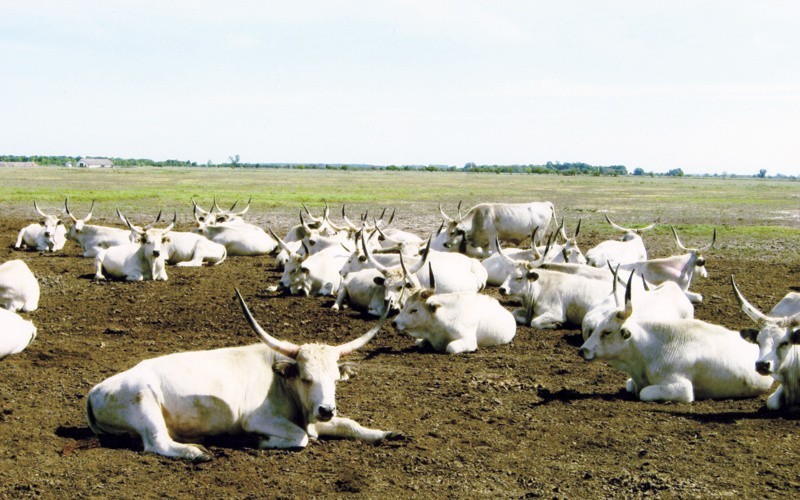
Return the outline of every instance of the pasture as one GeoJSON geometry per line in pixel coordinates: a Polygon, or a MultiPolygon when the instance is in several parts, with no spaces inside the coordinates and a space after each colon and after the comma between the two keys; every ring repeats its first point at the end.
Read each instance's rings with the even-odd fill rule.
{"type": "Polygon", "coordinates": [[[621,225],[639,227],[657,220],[663,225],[643,237],[652,257],[678,253],[668,225],[673,223],[687,246],[705,246],[717,227],[717,244],[706,254],[709,277],[692,288],[705,296],[695,316],[737,330],[752,325],[736,304],[728,280],[732,273],[751,303],[767,311],[792,287],[800,287],[800,191],[798,183],[772,180],[704,178],[595,178],[452,173],[134,168],[97,171],[45,167],[0,170],[0,262],[22,258],[38,278],[43,292],[39,310],[23,315],[37,324],[38,338],[23,352],[0,361],[0,497],[238,497],[319,498],[348,494],[364,497],[630,497],[789,496],[800,492],[800,420],[794,415],[763,412],[767,394],[755,399],[669,404],[641,403],[624,392],[625,375],[601,362],[585,363],[576,353],[582,341],[578,330],[542,331],[520,326],[512,344],[454,356],[418,351],[410,338],[387,326],[357,354],[358,376],[338,386],[339,412],[367,426],[403,432],[405,439],[372,446],[355,440],[323,440],[299,452],[257,450],[255,438],[233,437],[205,442],[216,458],[204,464],[191,464],[142,452],[136,441],[101,447],[88,429],[84,414],[85,395],[94,384],[147,358],[174,352],[248,344],[256,341],[232,295],[238,286],[261,324],[274,336],[297,342],[341,343],[365,333],[376,321],[352,310],[331,312],[332,298],[287,297],[265,291],[279,279],[272,257],[233,257],[212,268],[168,268],[168,282],[92,282],[92,259],[83,259],[73,241],[56,255],[11,250],[19,229],[35,220],[32,199],[48,214],[61,209],[66,195],[76,216],[84,216],[95,198],[94,221],[120,226],[113,208],[118,207],[136,223],[150,222],[159,210],[178,213],[178,230],[193,227],[190,196],[207,209],[215,195],[222,207],[254,197],[246,219],[284,234],[297,220],[301,201],[317,214],[327,200],[335,221],[344,202],[352,220],[365,210],[376,217],[384,207],[398,210],[393,226],[425,236],[439,226],[438,202],[452,216],[460,199],[465,209],[482,201],[553,201],[570,234],[580,217],[583,221],[579,242],[583,250],[618,234],[605,223],[604,212],[621,225]]]}

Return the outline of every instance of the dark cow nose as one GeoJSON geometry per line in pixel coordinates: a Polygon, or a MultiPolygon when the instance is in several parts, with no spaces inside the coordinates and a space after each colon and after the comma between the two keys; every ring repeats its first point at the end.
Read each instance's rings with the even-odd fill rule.
{"type": "Polygon", "coordinates": [[[504,287],[502,287],[499,289],[499,293],[504,296],[508,295],[508,289],[504,287]]]}
{"type": "Polygon", "coordinates": [[[762,361],[757,361],[755,364],[755,368],[758,373],[763,375],[767,375],[770,374],[771,370],[770,362],[762,361]]]}
{"type": "Polygon", "coordinates": [[[392,327],[397,328],[397,323],[396,321],[392,321],[391,323],[392,327]]]}
{"type": "Polygon", "coordinates": [[[588,350],[584,348],[580,348],[582,349],[579,349],[579,355],[584,359],[586,359],[588,355],[588,350]]]}
{"type": "Polygon", "coordinates": [[[328,421],[332,419],[334,415],[336,409],[334,406],[333,408],[326,406],[320,406],[318,410],[318,416],[319,420],[324,421],[328,421]]]}
{"type": "Polygon", "coordinates": [[[155,257],[159,257],[160,255],[160,251],[156,250],[153,251],[153,256],[155,257]]]}
{"type": "Polygon", "coordinates": [[[46,237],[50,237],[51,235],[52,234],[48,231],[46,231],[45,233],[44,231],[44,236],[46,237]]]}

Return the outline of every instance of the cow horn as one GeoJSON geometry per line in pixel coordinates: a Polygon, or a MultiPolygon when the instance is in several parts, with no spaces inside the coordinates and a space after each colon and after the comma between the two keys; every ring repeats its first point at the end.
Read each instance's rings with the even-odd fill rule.
{"type": "Polygon", "coordinates": [[[677,245],[680,250],[685,251],[691,251],[691,249],[686,248],[682,243],[674,227],[674,226],[671,225],[670,227],[674,236],[677,245]]]}
{"type": "MultiPolygon", "coordinates": [[[[177,213],[175,210],[172,222],[165,228],[161,231],[162,234],[166,234],[167,232],[171,231],[175,224],[177,220],[177,213]]],[[[160,210],[158,219],[157,220],[159,219],[161,215],[161,211],[160,210]]]]}
{"type": "Polygon", "coordinates": [[[294,253],[289,247],[273,230],[270,226],[267,226],[267,229],[272,238],[273,238],[290,257],[294,255],[294,253]]]}
{"type": "Polygon", "coordinates": [[[537,260],[542,258],[542,256],[538,249],[536,245],[536,236],[540,226],[536,226],[533,231],[531,235],[531,249],[533,253],[534,259],[537,260]]]}
{"type": "Polygon", "coordinates": [[[698,251],[701,252],[708,250],[712,248],[715,242],[716,238],[716,228],[714,228],[712,238],[712,240],[710,244],[699,249],[698,251]]]}
{"type": "Polygon", "coordinates": [[[48,216],[41,210],[39,208],[35,199],[34,198],[33,202],[35,210],[41,217],[47,218],[48,216]]]}
{"type": "Polygon", "coordinates": [[[432,266],[432,262],[428,262],[429,274],[429,278],[430,290],[435,293],[436,286],[434,273],[433,270],[432,266]]]}
{"type": "Polygon", "coordinates": [[[451,222],[454,220],[448,216],[443,210],[440,202],[438,205],[438,206],[440,213],[443,218],[445,222],[451,222]]]}
{"type": "Polygon", "coordinates": [[[209,212],[204,210],[204,209],[197,204],[193,198],[194,197],[189,198],[191,199],[193,206],[193,211],[195,211],[195,212],[199,210],[204,216],[209,214],[209,212]]]}
{"type": "Polygon", "coordinates": [[[559,235],[566,241],[569,239],[566,234],[564,226],[565,226],[565,217],[562,216],[562,219],[560,224],[557,230],[558,235],[559,235]]]}
{"type": "Polygon", "coordinates": [[[137,234],[144,235],[145,231],[138,227],[133,225],[132,224],[128,219],[117,210],[118,213],[121,219],[126,223],[130,230],[137,233],[137,234]]]}
{"type": "Polygon", "coordinates": [[[307,234],[308,235],[312,234],[313,230],[310,225],[307,224],[304,218],[302,211],[299,214],[301,224],[305,230],[307,234]]]}
{"type": "Polygon", "coordinates": [[[644,274],[641,275],[642,278],[643,288],[645,292],[650,292],[650,287],[645,278],[644,274]]]}
{"type": "Polygon", "coordinates": [[[611,264],[607,260],[607,265],[612,273],[612,294],[614,297],[616,307],[620,307],[619,301],[617,293],[618,278],[619,264],[617,265],[616,269],[612,268],[611,264]]]}
{"type": "Polygon", "coordinates": [[[358,227],[353,224],[346,215],[345,210],[345,206],[343,203],[342,208],[342,216],[346,225],[352,230],[357,231],[358,227]]]}
{"type": "Polygon", "coordinates": [[[402,253],[400,253],[399,256],[400,266],[402,270],[405,277],[409,277],[409,273],[405,265],[402,253]]]}
{"type": "MultiPolygon", "coordinates": [[[[395,216],[396,211],[397,210],[393,208],[393,210],[389,218],[388,222],[386,222],[385,227],[387,227],[392,224],[393,221],[395,216]]],[[[381,219],[383,219],[383,215],[382,214],[381,219]]]]}
{"type": "MultiPolygon", "coordinates": [[[[246,207],[241,211],[234,215],[241,216],[247,213],[250,208],[252,199],[252,195],[248,201],[246,207]]],[[[228,211],[233,211],[233,205],[230,210],[228,211]]]]}
{"type": "Polygon", "coordinates": [[[623,227],[615,223],[609,218],[607,214],[604,214],[605,218],[610,225],[614,228],[621,231],[628,232],[633,232],[633,230],[623,227]]]}
{"type": "Polygon", "coordinates": [[[460,200],[457,206],[457,211],[459,219],[459,223],[463,218],[463,216],[461,212],[461,208],[463,200],[460,200]]]}
{"type": "Polygon", "coordinates": [[[81,220],[85,223],[88,222],[91,218],[93,214],[94,204],[95,206],[95,200],[92,200],[92,203],[88,215],[84,218],[81,220]]]}
{"type": "Polygon", "coordinates": [[[507,261],[513,264],[516,261],[504,252],[500,244],[499,239],[495,235],[494,241],[499,254],[507,261]]]}
{"type": "Polygon", "coordinates": [[[223,213],[223,210],[219,207],[217,203],[216,196],[213,197],[213,202],[211,211],[217,210],[216,211],[219,213],[223,213]]]}
{"type": "Polygon", "coordinates": [[[160,210],[154,222],[143,227],[146,230],[153,228],[160,220],[162,215],[163,210],[160,210]]]}
{"type": "Polygon", "coordinates": [[[760,311],[746,300],[736,285],[733,273],[731,276],[731,284],[735,295],[744,313],[752,320],[757,323],[765,322],[769,322],[774,318],[771,318],[760,311]]]}
{"type": "Polygon", "coordinates": [[[623,319],[627,319],[631,316],[633,311],[632,300],[632,283],[635,270],[632,270],[630,275],[626,286],[625,297],[625,307],[623,313],[623,319]]]}
{"type": "Polygon", "coordinates": [[[276,339],[268,334],[262,329],[256,320],[252,315],[239,290],[235,288],[236,295],[238,299],[244,315],[251,327],[261,340],[271,348],[276,351],[290,358],[295,358],[299,351],[300,347],[293,343],[276,339]]]}
{"type": "Polygon", "coordinates": [[[634,230],[635,233],[641,236],[642,233],[648,231],[652,229],[656,226],[657,221],[647,226],[640,228],[634,230]]]}
{"type": "Polygon", "coordinates": [[[581,226],[582,220],[582,218],[579,218],[579,219],[575,232],[573,236],[573,239],[577,238],[579,234],[581,226]]]}
{"type": "Polygon", "coordinates": [[[416,264],[409,270],[411,274],[415,274],[424,266],[425,262],[429,259],[430,253],[430,249],[432,238],[428,238],[428,241],[425,248],[421,253],[421,257],[420,261],[416,264]]]}
{"type": "Polygon", "coordinates": [[[337,346],[337,349],[339,353],[339,357],[343,357],[359,349],[368,343],[378,332],[385,324],[390,308],[386,307],[383,314],[376,325],[363,335],[356,339],[347,343],[337,346]]]}
{"type": "Polygon", "coordinates": [[[116,212],[118,216],[120,219],[124,224],[129,225],[129,223],[125,216],[121,213],[118,207],[116,207],[116,212]]]}
{"type": "Polygon", "coordinates": [[[69,208],[68,203],[68,198],[69,197],[65,198],[65,208],[66,214],[74,221],[72,222],[77,222],[78,220],[72,214],[69,208]]]}
{"type": "Polygon", "coordinates": [[[385,275],[388,270],[387,268],[381,264],[373,257],[366,244],[366,240],[363,231],[361,237],[362,248],[365,255],[370,263],[380,272],[385,275]]]}
{"type": "Polygon", "coordinates": [[[445,222],[443,221],[437,231],[436,233],[437,237],[444,229],[445,222]]]}

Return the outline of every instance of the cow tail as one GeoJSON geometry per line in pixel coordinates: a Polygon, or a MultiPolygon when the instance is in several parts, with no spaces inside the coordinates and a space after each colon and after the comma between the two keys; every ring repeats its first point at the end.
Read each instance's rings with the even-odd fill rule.
{"type": "Polygon", "coordinates": [[[223,246],[223,253],[222,258],[213,264],[214,265],[218,265],[220,264],[226,259],[227,255],[227,248],[223,246]]]}
{"type": "Polygon", "coordinates": [[[92,404],[91,391],[86,399],[86,410],[87,422],[89,427],[95,435],[99,435],[103,433],[102,429],[99,426],[93,411],[92,404]]]}

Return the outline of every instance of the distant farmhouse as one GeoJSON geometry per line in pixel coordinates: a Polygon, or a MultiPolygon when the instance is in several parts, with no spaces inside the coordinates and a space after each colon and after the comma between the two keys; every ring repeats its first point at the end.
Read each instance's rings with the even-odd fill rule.
{"type": "Polygon", "coordinates": [[[76,166],[87,168],[109,168],[113,167],[113,163],[110,159],[104,158],[87,158],[80,158],[76,166]]]}
{"type": "Polygon", "coordinates": [[[33,162],[28,162],[4,161],[0,161],[0,167],[33,167],[37,166],[37,163],[33,162]]]}

